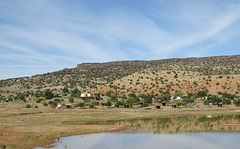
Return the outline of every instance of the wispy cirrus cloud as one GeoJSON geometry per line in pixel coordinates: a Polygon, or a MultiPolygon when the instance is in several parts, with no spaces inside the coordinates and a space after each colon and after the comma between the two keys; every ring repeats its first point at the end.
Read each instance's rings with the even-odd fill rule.
{"type": "Polygon", "coordinates": [[[8,76],[19,76],[32,75],[35,73],[42,73],[68,67],[73,67],[82,62],[100,62],[122,60],[145,59],[143,60],[176,57],[199,56],[211,56],[221,44],[226,47],[230,43],[229,48],[218,52],[220,54],[240,54],[235,48],[239,46],[238,42],[234,42],[240,36],[240,2],[235,0],[227,1],[208,0],[192,1],[179,0],[167,1],[162,0],[158,1],[153,0],[149,1],[129,1],[125,0],[112,2],[104,0],[100,2],[95,0],[81,1],[70,1],[62,0],[58,1],[42,0],[31,1],[23,0],[6,1],[0,0],[0,56],[1,68],[5,69],[0,74],[0,79],[8,78],[8,76]],[[33,71],[26,71],[25,66],[29,66],[33,71]],[[25,73],[21,73],[13,70],[21,70],[25,73]]]}

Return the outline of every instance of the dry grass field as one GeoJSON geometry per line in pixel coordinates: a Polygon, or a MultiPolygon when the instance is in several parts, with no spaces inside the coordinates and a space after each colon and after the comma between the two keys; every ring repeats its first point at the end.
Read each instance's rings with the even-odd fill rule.
{"type": "MultiPolygon", "coordinates": [[[[97,105],[97,109],[82,109],[78,108],[70,109],[55,109],[48,107],[41,106],[39,103],[38,108],[25,108],[26,103],[15,101],[17,102],[4,103],[0,103],[0,146],[7,146],[7,148],[30,148],[38,146],[50,147],[53,142],[55,138],[66,136],[84,134],[94,133],[110,131],[115,131],[128,128],[128,125],[87,125],[88,122],[111,120],[132,119],[152,118],[159,117],[168,117],[188,115],[196,115],[219,114],[240,114],[240,107],[236,107],[232,105],[224,106],[220,108],[216,106],[212,105],[208,106],[203,105],[201,101],[197,103],[191,107],[181,107],[174,109],[170,106],[162,107],[161,109],[157,109],[153,106],[148,107],[148,109],[142,108],[109,108],[98,106],[97,105]]],[[[37,103],[30,103],[35,105],[37,103]]]]}

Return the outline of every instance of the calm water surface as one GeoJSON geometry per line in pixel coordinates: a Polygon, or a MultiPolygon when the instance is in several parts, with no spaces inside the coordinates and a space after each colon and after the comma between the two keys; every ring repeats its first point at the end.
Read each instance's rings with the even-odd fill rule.
{"type": "Polygon", "coordinates": [[[103,125],[129,125],[131,129],[115,132],[73,136],[61,138],[55,145],[55,148],[60,149],[68,148],[69,149],[138,149],[157,149],[161,148],[166,149],[184,149],[188,148],[201,149],[240,149],[240,115],[216,116],[212,116],[192,116],[186,117],[164,118],[153,119],[133,120],[109,121],[92,123],[92,124],[103,125]]]}

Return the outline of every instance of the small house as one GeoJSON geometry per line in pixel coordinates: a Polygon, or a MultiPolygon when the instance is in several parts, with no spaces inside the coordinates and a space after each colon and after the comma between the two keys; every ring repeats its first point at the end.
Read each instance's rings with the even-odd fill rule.
{"type": "Polygon", "coordinates": [[[175,101],[180,101],[184,99],[180,97],[178,97],[180,96],[176,97],[172,96],[171,99],[175,101]]]}
{"type": "Polygon", "coordinates": [[[218,103],[218,105],[217,103],[218,107],[222,107],[222,103],[218,103]]]}
{"type": "Polygon", "coordinates": [[[94,97],[95,97],[94,94],[90,93],[82,93],[81,96],[81,98],[94,97]]]}
{"type": "Polygon", "coordinates": [[[180,97],[176,97],[175,100],[176,101],[182,101],[184,99],[180,97]]]}

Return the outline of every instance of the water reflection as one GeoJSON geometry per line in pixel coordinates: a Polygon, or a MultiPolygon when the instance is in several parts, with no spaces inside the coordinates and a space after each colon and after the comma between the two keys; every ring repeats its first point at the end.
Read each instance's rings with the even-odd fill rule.
{"type": "Polygon", "coordinates": [[[158,135],[150,133],[140,134],[126,134],[104,133],[96,134],[77,136],[73,136],[69,137],[61,138],[59,143],[56,144],[55,148],[60,149],[92,149],[160,149],[158,148],[167,149],[186,149],[190,148],[199,149],[239,149],[240,141],[239,143],[240,134],[230,133],[231,134],[223,133],[210,133],[188,134],[164,134],[158,135]]]}
{"type": "Polygon", "coordinates": [[[113,121],[97,122],[95,124],[102,125],[106,124],[109,125],[127,125],[131,127],[131,129],[123,131],[120,132],[123,133],[148,133],[150,132],[156,134],[171,134],[182,133],[203,132],[240,132],[240,115],[216,115],[210,116],[212,115],[208,115],[206,116],[188,116],[180,117],[164,118],[148,119],[126,120],[113,121]]]}
{"type": "Polygon", "coordinates": [[[184,149],[189,148],[200,149],[204,148],[205,149],[238,149],[240,145],[240,123],[240,115],[220,115],[216,116],[196,116],[178,117],[166,118],[134,120],[125,120],[113,121],[97,122],[94,124],[101,125],[129,125],[131,129],[116,132],[85,135],[80,135],[61,138],[58,143],[56,143],[54,148],[61,149],[80,149],[127,149],[147,149],[145,148],[156,149],[160,148],[169,149],[184,149]]]}

